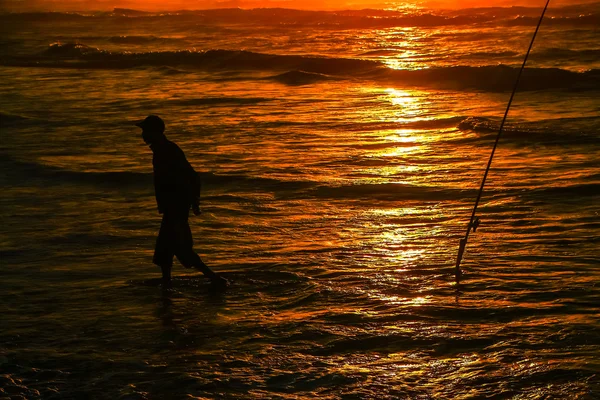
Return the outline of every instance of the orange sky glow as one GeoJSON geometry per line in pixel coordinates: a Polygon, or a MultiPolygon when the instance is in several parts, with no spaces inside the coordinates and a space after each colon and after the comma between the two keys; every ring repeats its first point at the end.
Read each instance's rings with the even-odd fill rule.
{"type": "MultiPolygon", "coordinates": [[[[520,6],[541,7],[545,4],[545,0],[394,0],[0,0],[0,8],[9,11],[39,10],[52,11],[81,10],[111,10],[115,8],[131,8],[141,10],[170,10],[222,8],[229,8],[233,7],[250,8],[277,7],[299,9],[326,10],[339,9],[358,9],[367,8],[394,9],[414,6],[432,8],[462,8],[500,6],[520,6]]],[[[560,0],[552,0],[551,5],[556,6],[577,3],[591,3],[599,0],[580,0],[576,1],[560,0]]]]}

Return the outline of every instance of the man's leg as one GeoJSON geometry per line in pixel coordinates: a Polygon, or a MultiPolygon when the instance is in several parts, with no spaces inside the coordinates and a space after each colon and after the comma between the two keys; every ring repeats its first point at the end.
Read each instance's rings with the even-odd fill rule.
{"type": "Polygon", "coordinates": [[[194,264],[194,268],[200,270],[206,276],[210,279],[212,284],[217,286],[224,287],[228,286],[229,282],[224,278],[217,274],[213,271],[198,257],[199,262],[198,264],[194,264]]]}
{"type": "Polygon", "coordinates": [[[201,272],[212,280],[217,279],[218,275],[207,266],[195,252],[194,252],[196,260],[193,265],[194,268],[201,271],[201,272]]]}
{"type": "Polygon", "coordinates": [[[175,254],[181,264],[188,268],[192,267],[200,271],[205,275],[212,280],[221,278],[205,264],[191,246],[190,247],[180,248],[175,254]]]}
{"type": "Polygon", "coordinates": [[[163,283],[168,284],[171,282],[171,272],[172,266],[170,265],[160,265],[160,266],[162,273],[162,277],[163,283]]]}
{"type": "Polygon", "coordinates": [[[181,234],[178,248],[175,254],[180,262],[186,267],[192,267],[200,271],[212,281],[213,283],[227,286],[227,281],[213,271],[203,262],[199,256],[193,249],[193,240],[190,228],[187,219],[181,221],[180,234],[181,234]]]}
{"type": "Polygon", "coordinates": [[[155,250],[153,259],[153,263],[157,265],[161,268],[163,284],[169,286],[171,283],[171,273],[174,253],[172,240],[173,232],[172,225],[168,219],[163,214],[163,218],[158,236],[156,242],[155,250]]]}

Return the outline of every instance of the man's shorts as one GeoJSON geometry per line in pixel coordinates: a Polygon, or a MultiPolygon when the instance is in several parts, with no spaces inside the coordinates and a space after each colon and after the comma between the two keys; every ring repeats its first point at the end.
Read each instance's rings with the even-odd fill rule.
{"type": "Polygon", "coordinates": [[[173,256],[176,256],[185,267],[189,268],[195,265],[199,262],[199,257],[193,250],[193,240],[188,220],[187,215],[170,215],[164,214],[156,243],[153,263],[161,267],[172,266],[173,262],[173,256]]]}

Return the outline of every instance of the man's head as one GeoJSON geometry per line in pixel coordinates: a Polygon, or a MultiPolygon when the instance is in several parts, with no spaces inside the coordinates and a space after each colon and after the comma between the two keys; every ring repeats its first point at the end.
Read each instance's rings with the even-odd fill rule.
{"type": "Polygon", "coordinates": [[[142,129],[142,138],[147,144],[151,144],[164,138],[165,125],[162,119],[155,115],[150,115],[142,121],[134,124],[142,129]]]}

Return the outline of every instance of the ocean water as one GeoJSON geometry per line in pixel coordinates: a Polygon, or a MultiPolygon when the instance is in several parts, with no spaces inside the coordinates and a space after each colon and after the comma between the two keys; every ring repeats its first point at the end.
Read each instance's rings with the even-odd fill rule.
{"type": "Polygon", "coordinates": [[[469,237],[460,285],[455,284],[453,272],[459,239],[463,237],[491,149],[515,79],[541,10],[533,8],[476,9],[447,12],[422,10],[322,12],[235,9],[153,14],[120,9],[110,13],[33,13],[0,15],[1,263],[0,397],[15,399],[477,399],[600,399],[600,29],[600,4],[548,9],[511,109],[479,207],[480,228],[469,237]],[[190,218],[196,249],[207,264],[232,282],[226,293],[214,293],[200,274],[175,264],[173,289],[161,288],[158,268],[150,262],[160,221],[153,195],[151,153],[133,122],[153,112],[165,119],[168,137],[179,144],[203,179],[202,216],[190,218]]]}

